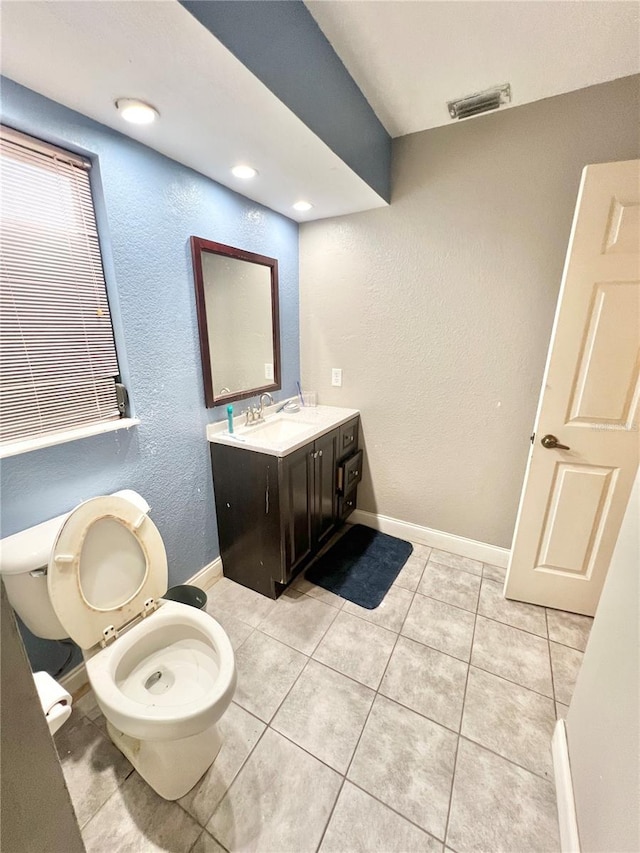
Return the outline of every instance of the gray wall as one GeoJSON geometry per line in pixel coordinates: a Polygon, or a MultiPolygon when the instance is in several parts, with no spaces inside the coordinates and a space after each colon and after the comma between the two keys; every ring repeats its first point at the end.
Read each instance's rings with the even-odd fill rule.
{"type": "Polygon", "coordinates": [[[40,704],[27,658],[3,584],[0,583],[1,611],[1,740],[2,768],[0,798],[2,802],[0,829],[3,853],[42,853],[42,851],[80,853],[85,850],[57,754],[40,704]]]}
{"type": "Polygon", "coordinates": [[[582,853],[602,852],[635,853],[640,849],[640,598],[640,474],[636,480],[600,601],[567,718],[569,753],[582,853]]]}
{"type": "Polygon", "coordinates": [[[300,260],[301,351],[303,386],[320,391],[320,402],[361,408],[367,455],[366,474],[358,499],[359,508],[500,546],[510,546],[535,411],[581,172],[586,164],[639,157],[640,78],[633,77],[394,140],[392,204],[388,208],[301,225],[300,260]],[[330,387],[330,368],[343,367],[343,388],[330,387]]]}

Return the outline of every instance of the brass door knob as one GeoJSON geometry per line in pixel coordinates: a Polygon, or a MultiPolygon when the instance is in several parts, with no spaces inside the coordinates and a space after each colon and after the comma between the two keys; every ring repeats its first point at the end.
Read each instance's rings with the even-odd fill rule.
{"type": "Polygon", "coordinates": [[[554,435],[548,434],[541,439],[541,443],[544,448],[549,449],[553,449],[570,450],[570,447],[559,443],[557,439],[554,435]]]}

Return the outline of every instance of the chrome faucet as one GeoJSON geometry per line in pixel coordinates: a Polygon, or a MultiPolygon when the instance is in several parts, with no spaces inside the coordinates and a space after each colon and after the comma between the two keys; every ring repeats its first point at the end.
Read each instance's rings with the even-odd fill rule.
{"type": "Polygon", "coordinates": [[[267,397],[271,406],[274,402],[272,395],[265,391],[260,397],[259,406],[249,406],[245,413],[245,424],[248,425],[264,422],[264,398],[267,397]]]}
{"type": "Polygon", "coordinates": [[[272,396],[269,392],[264,392],[260,397],[260,417],[263,418],[264,416],[264,397],[268,398],[269,402],[269,405],[273,405],[274,401],[272,396]]]}

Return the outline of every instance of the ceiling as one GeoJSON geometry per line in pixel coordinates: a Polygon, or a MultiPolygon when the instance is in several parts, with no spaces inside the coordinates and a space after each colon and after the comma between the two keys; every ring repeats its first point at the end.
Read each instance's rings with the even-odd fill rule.
{"type": "Polygon", "coordinates": [[[640,4],[635,2],[594,1],[558,2],[504,0],[488,2],[395,0],[391,3],[378,0],[304,0],[307,7],[385,127],[395,137],[451,123],[445,102],[510,81],[515,106],[640,72],[640,4]]]}
{"type": "Polygon", "coordinates": [[[2,43],[0,67],[4,76],[144,143],[228,187],[297,221],[328,217],[385,205],[385,201],[360,178],[216,38],[175,0],[140,2],[52,0],[1,3],[2,43]],[[161,120],[145,128],[124,123],[114,107],[115,99],[130,96],[152,103],[160,112],[161,120]],[[246,182],[232,176],[229,170],[240,161],[249,163],[259,170],[258,177],[246,182]],[[292,210],[292,203],[302,199],[313,202],[313,209],[306,214],[292,210]]]}
{"type": "MultiPolygon", "coordinates": [[[[254,200],[299,221],[333,216],[385,205],[385,201],[176,0],[125,2],[97,0],[5,0],[2,4],[2,75],[142,142],[254,200]],[[161,120],[146,128],[124,124],[113,105],[116,98],[129,96],[149,101],[160,111],[161,120]],[[249,162],[260,171],[251,183],[233,177],[229,169],[238,162],[249,162]],[[308,214],[292,211],[292,204],[303,197],[315,205],[308,214]]],[[[640,72],[639,5],[634,2],[514,2],[403,0],[307,0],[306,5],[389,133],[396,136],[450,123],[445,101],[504,82],[512,83],[513,106],[640,72]]]]}
{"type": "Polygon", "coordinates": [[[555,2],[500,0],[489,2],[415,2],[411,0],[345,2],[340,0],[304,0],[307,7],[392,137],[451,123],[446,102],[503,83],[511,83],[513,107],[640,72],[640,4],[635,2],[585,2],[555,2]]]}

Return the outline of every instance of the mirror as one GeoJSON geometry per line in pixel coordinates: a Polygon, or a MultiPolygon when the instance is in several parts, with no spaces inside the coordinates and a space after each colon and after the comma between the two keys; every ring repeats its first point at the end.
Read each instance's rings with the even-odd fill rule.
{"type": "Polygon", "coordinates": [[[206,406],[211,407],[281,388],[278,298],[278,260],[193,236],[191,240],[199,334],[206,406]]]}

